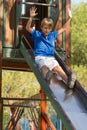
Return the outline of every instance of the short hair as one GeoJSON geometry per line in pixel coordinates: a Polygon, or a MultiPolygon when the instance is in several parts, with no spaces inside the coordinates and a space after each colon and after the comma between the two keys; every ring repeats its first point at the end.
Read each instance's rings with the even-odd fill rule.
{"type": "Polygon", "coordinates": [[[45,26],[43,25],[48,25],[49,27],[53,27],[53,20],[50,18],[43,18],[43,20],[41,22],[41,27],[45,26]]]}

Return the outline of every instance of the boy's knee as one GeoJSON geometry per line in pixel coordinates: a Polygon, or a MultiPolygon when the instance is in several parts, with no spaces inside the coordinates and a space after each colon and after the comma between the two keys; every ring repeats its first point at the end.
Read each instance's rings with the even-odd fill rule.
{"type": "Polygon", "coordinates": [[[49,70],[50,69],[46,66],[43,66],[40,70],[43,77],[46,78],[46,75],[49,70]]]}

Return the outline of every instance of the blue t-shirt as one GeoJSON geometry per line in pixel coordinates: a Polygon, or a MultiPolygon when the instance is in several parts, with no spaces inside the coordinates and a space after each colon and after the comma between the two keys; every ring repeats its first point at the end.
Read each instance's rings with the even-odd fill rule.
{"type": "Polygon", "coordinates": [[[46,38],[44,34],[42,34],[44,33],[37,30],[33,30],[31,35],[34,40],[34,55],[37,56],[54,56],[55,46],[55,40],[59,39],[58,38],[58,31],[52,32],[49,33],[48,38],[46,38]]]}

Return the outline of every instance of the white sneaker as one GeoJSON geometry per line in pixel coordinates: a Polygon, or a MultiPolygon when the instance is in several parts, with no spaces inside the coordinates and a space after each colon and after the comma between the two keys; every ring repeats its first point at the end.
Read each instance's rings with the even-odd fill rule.
{"type": "Polygon", "coordinates": [[[74,72],[72,72],[68,78],[69,78],[68,81],[68,88],[74,88],[75,83],[76,79],[76,73],[74,72]]]}
{"type": "Polygon", "coordinates": [[[49,85],[51,80],[52,79],[53,73],[51,70],[50,70],[49,69],[46,75],[46,81],[49,85]]]}

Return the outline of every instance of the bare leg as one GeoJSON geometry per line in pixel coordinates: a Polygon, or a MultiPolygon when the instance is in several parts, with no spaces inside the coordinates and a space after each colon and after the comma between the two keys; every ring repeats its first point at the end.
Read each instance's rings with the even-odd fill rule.
{"type": "Polygon", "coordinates": [[[40,70],[43,76],[47,83],[48,84],[50,84],[51,79],[54,77],[53,74],[54,73],[50,70],[49,69],[47,66],[43,66],[40,70]]]}
{"type": "Polygon", "coordinates": [[[63,80],[67,82],[68,80],[68,78],[66,74],[61,67],[62,66],[57,66],[53,68],[53,71],[57,72],[62,78],[63,80]]]}
{"type": "MultiPolygon", "coordinates": [[[[54,71],[58,73],[67,84],[68,77],[67,76],[61,67],[62,66],[57,66],[52,69],[52,71],[54,71]]],[[[48,78],[46,76],[49,70],[49,68],[48,67],[44,65],[40,70],[42,75],[44,78],[44,79],[48,78]]],[[[53,79],[55,77],[53,76],[52,76],[53,79]]],[[[48,76],[49,76],[49,75],[48,74],[48,76]]],[[[48,82],[49,82],[49,81],[48,80],[48,82]]],[[[50,77],[50,78],[51,78],[51,77],[50,77]]]]}
{"type": "Polygon", "coordinates": [[[47,66],[44,65],[40,70],[42,75],[44,78],[45,79],[46,79],[46,75],[48,71],[49,70],[47,66]]]}

